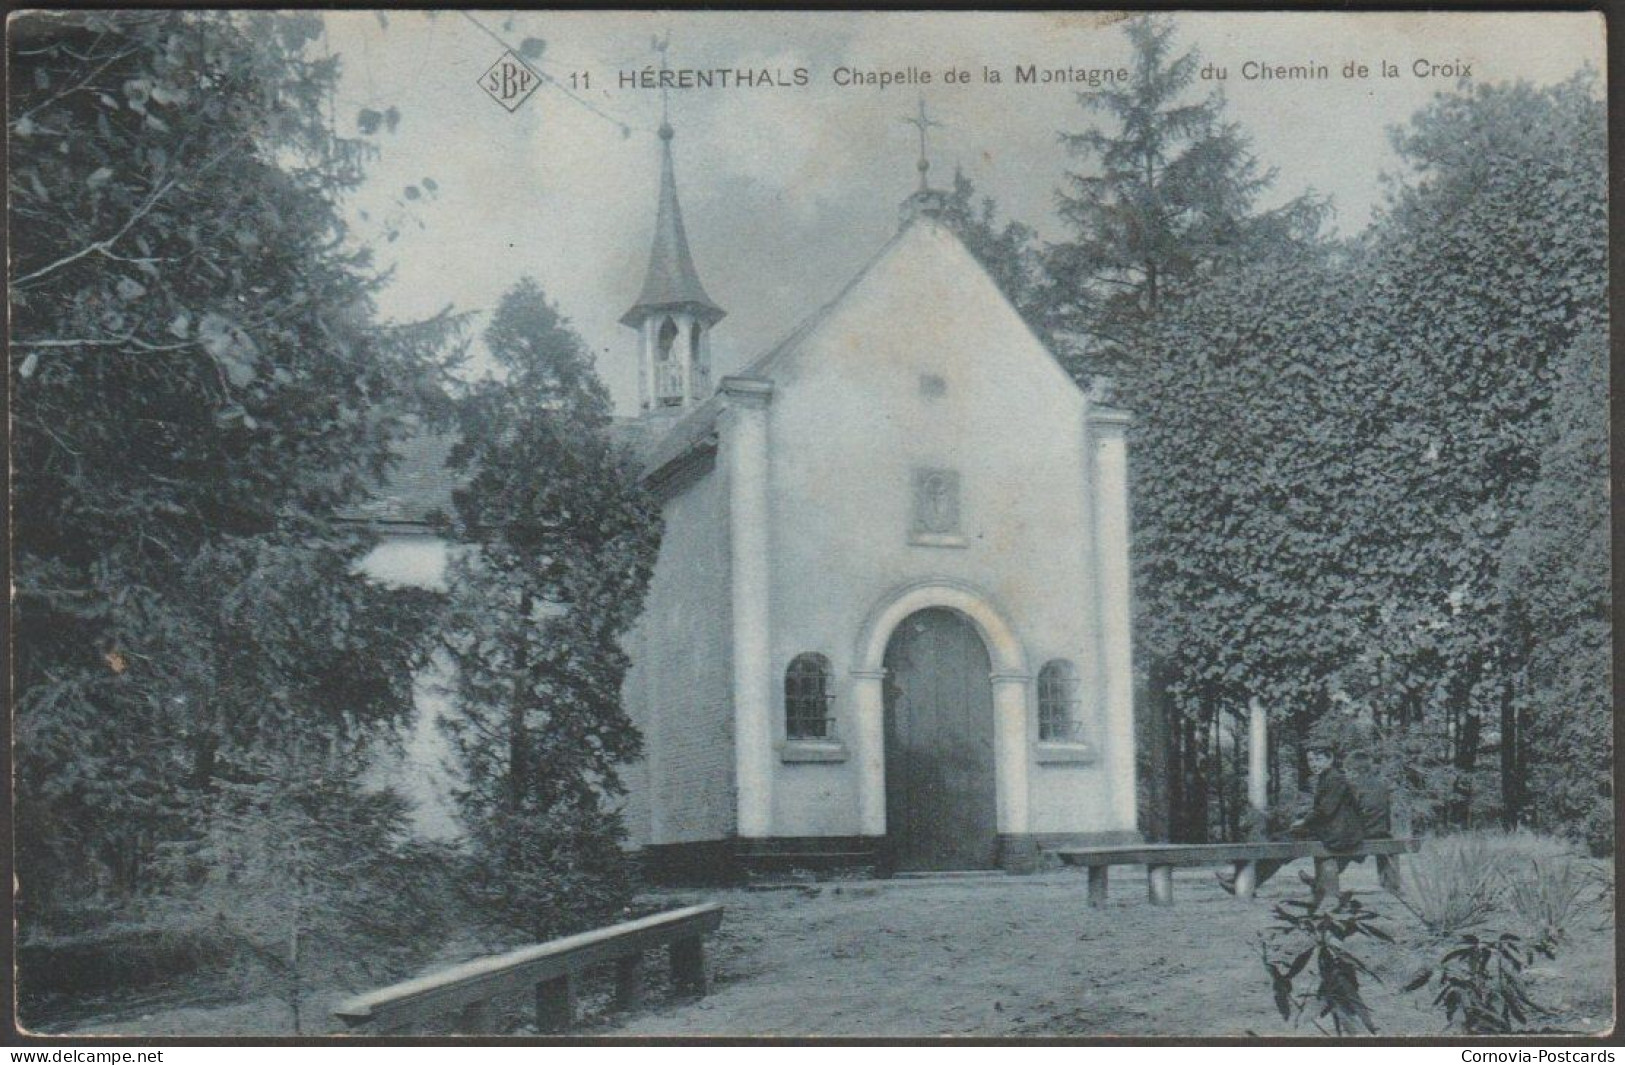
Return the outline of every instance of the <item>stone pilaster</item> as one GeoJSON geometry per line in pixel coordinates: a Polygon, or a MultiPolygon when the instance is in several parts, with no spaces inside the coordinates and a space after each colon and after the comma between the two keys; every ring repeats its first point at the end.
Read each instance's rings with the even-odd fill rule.
{"type": "Polygon", "coordinates": [[[872,670],[854,670],[852,674],[853,708],[853,756],[857,773],[859,834],[867,836],[885,836],[887,829],[885,779],[884,692],[885,669],[872,670]]]}
{"type": "Polygon", "coordinates": [[[732,632],[732,665],[737,833],[742,838],[758,838],[772,835],[773,729],[773,680],[771,657],[768,412],[773,386],[766,380],[729,376],[720,383],[728,412],[722,444],[729,481],[732,632]]]}
{"type": "Polygon", "coordinates": [[[996,672],[992,676],[995,729],[994,739],[997,780],[997,831],[1001,834],[1018,834],[1029,832],[1028,746],[1029,692],[1032,678],[1029,674],[996,672]]]}
{"type": "Polygon", "coordinates": [[[1094,492],[1095,583],[1101,636],[1100,674],[1104,696],[1103,764],[1108,774],[1115,823],[1124,829],[1136,827],[1137,812],[1131,628],[1132,624],[1130,537],[1126,432],[1130,419],[1126,412],[1106,407],[1093,407],[1089,413],[1091,470],[1094,492]]]}

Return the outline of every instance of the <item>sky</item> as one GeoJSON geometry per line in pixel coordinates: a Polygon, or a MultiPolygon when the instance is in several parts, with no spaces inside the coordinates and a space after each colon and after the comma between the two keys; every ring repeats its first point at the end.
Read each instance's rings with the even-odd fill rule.
{"type": "MultiPolygon", "coordinates": [[[[915,187],[919,134],[903,120],[924,100],[934,121],[929,144],[932,184],[945,187],[960,167],[1000,209],[1052,241],[1065,237],[1054,206],[1066,170],[1077,167],[1057,136],[1099,122],[1079,107],[1077,83],[1017,84],[1015,69],[1114,70],[1129,65],[1129,49],[1114,16],[1099,13],[713,12],[328,12],[326,46],[343,61],[336,111],[341,132],[353,133],[361,109],[399,111],[394,132],[379,132],[367,182],[347,204],[358,238],[373,244],[393,280],[379,301],[385,316],[406,320],[450,307],[485,314],[522,275],[535,277],[588,343],[621,411],[636,407],[635,336],[617,320],[636,297],[646,267],[656,204],[661,93],[635,85],[638,73],[660,64],[653,40],[664,36],[671,68],[751,70],[767,84],[674,90],[670,95],[677,175],[687,231],[705,288],[728,313],[711,335],[718,377],[745,364],[833,296],[896,230],[899,204],[915,187]],[[505,51],[528,39],[544,42],[535,68],[553,79],[511,113],[486,95],[478,81],[505,51]],[[862,74],[930,72],[930,84],[862,84],[862,74]],[[949,69],[970,72],[969,82],[945,82],[949,69]],[[998,84],[983,80],[984,67],[1003,75],[998,84]]],[[[1196,94],[1216,89],[1276,180],[1264,207],[1310,190],[1332,198],[1338,232],[1359,233],[1383,203],[1383,175],[1400,169],[1386,134],[1442,91],[1452,91],[1465,64],[1469,83],[1561,81],[1588,63],[1600,73],[1605,66],[1602,17],[1596,13],[1229,13],[1176,15],[1176,45],[1229,76],[1198,83],[1196,94]],[[1326,80],[1248,78],[1258,67],[1327,67],[1326,80]],[[1342,77],[1349,62],[1366,65],[1365,78],[1342,77]]]]}

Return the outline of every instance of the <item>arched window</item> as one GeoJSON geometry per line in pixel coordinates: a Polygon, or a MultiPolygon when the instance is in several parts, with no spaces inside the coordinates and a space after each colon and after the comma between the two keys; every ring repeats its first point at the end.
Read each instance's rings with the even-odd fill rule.
{"type": "Polygon", "coordinates": [[[1069,660],[1057,659],[1046,663],[1038,675],[1038,690],[1039,740],[1049,742],[1063,742],[1077,739],[1079,728],[1079,685],[1076,668],[1069,660]]]}
{"type": "Polygon", "coordinates": [[[656,335],[655,394],[657,403],[662,406],[680,406],[683,399],[681,368],[673,361],[674,348],[679,335],[679,328],[669,316],[662,323],[656,335]]]}
{"type": "Polygon", "coordinates": [[[701,325],[697,321],[691,325],[689,341],[691,357],[691,376],[696,396],[703,395],[709,391],[709,368],[703,338],[701,325]]]}
{"type": "Polygon", "coordinates": [[[659,330],[657,339],[658,361],[665,362],[671,359],[673,347],[678,336],[678,329],[674,321],[668,317],[663,322],[659,330]]]}
{"type": "Polygon", "coordinates": [[[786,738],[792,740],[825,739],[833,736],[833,719],[831,711],[834,696],[831,669],[828,659],[818,653],[805,653],[795,657],[785,673],[786,738]]]}

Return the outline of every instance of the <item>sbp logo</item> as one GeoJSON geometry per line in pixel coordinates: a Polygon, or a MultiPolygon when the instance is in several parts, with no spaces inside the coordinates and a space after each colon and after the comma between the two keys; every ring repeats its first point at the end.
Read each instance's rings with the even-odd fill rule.
{"type": "Polygon", "coordinates": [[[541,76],[510,50],[480,77],[480,86],[497,102],[512,112],[525,102],[541,83],[541,76]]]}

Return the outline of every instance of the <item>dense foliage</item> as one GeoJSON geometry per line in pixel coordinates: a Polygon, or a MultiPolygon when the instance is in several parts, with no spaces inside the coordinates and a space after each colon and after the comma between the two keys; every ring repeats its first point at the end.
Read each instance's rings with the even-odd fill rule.
{"type": "Polygon", "coordinates": [[[250,13],[89,12],[19,17],[11,23],[10,193],[12,350],[16,852],[24,934],[145,921],[157,936],[204,924],[247,955],[280,962],[275,984],[296,1009],[312,946],[395,920],[391,936],[413,926],[414,915],[379,904],[387,867],[398,890],[406,838],[401,800],[358,783],[371,749],[410,718],[412,671],[422,659],[432,610],[425,594],[376,588],[356,573],[369,539],[338,519],[389,466],[392,440],[434,384],[451,321],[388,328],[374,321],[371,299],[381,279],[348,239],[338,203],[361,180],[367,145],[334,135],[330,107],[337,60],[316,57],[320,17],[250,13]]]}
{"type": "Polygon", "coordinates": [[[998,209],[992,197],[978,194],[975,183],[956,167],[953,186],[947,195],[943,218],[988,272],[1002,292],[1033,329],[1044,335],[1046,330],[1043,251],[1034,231],[1022,223],[1007,219],[1001,225],[998,219],[998,209]]]}
{"type": "Polygon", "coordinates": [[[1197,55],[1178,50],[1171,21],[1149,16],[1126,23],[1135,74],[1126,84],[1079,96],[1104,122],[1062,137],[1085,164],[1059,193],[1068,239],[1049,248],[1031,281],[1023,229],[962,226],[1023,309],[1048,332],[1080,381],[1103,369],[1118,378],[1120,400],[1134,410],[1136,639],[1144,674],[1141,732],[1149,831],[1192,839],[1257,830],[1243,799],[1245,715],[1256,706],[1272,718],[1271,801],[1288,808],[1308,784],[1302,751],[1311,738],[1372,749],[1408,825],[1535,822],[1605,847],[1612,834],[1606,470],[1605,177],[1602,103],[1586,74],[1549,87],[1479,85],[1444,94],[1391,134],[1404,169],[1392,178],[1387,208],[1361,238],[1333,243],[1315,236],[1327,204],[1306,193],[1273,212],[1254,208],[1271,179],[1215,96],[1193,99],[1197,55]]]}
{"type": "Polygon", "coordinates": [[[1578,336],[1555,366],[1549,427],[1540,451],[1539,476],[1507,541],[1500,591],[1528,649],[1526,667],[1514,690],[1515,725],[1524,746],[1518,767],[1528,773],[1517,798],[1542,826],[1575,831],[1599,852],[1613,846],[1613,737],[1608,428],[1606,414],[1608,351],[1605,334],[1595,328],[1578,336]]]}
{"type": "Polygon", "coordinates": [[[1324,1033],[1345,1036],[1361,1031],[1374,1035],[1378,1031],[1370,1010],[1361,993],[1360,975],[1378,979],[1371,969],[1349,947],[1350,941],[1363,936],[1379,942],[1392,942],[1392,937],[1377,923],[1384,918],[1355,899],[1353,892],[1345,892],[1337,900],[1286,900],[1273,907],[1274,924],[1261,938],[1262,963],[1270,978],[1274,1002],[1282,1018],[1298,1024],[1306,1016],[1324,1033]],[[1297,990],[1294,983],[1313,964],[1313,978],[1303,990],[1297,990]],[[1329,1021],[1332,1028],[1328,1032],[1323,1021],[1329,1021]]]}
{"type": "MultiPolygon", "coordinates": [[[[1489,805],[1511,823],[1534,816],[1527,785],[1540,777],[1540,764],[1598,767],[1608,763],[1605,673],[1582,622],[1607,612],[1606,564],[1595,531],[1606,526],[1606,495],[1581,461],[1563,461],[1551,442],[1560,431],[1576,458],[1601,440],[1607,404],[1602,367],[1606,277],[1605,112],[1588,75],[1553,86],[1479,86],[1440,96],[1393,136],[1409,172],[1396,187],[1389,210],[1368,235],[1366,255],[1352,281],[1370,293],[1371,311],[1349,332],[1349,342],[1381,371],[1384,388],[1365,397],[1373,475],[1349,512],[1385,602],[1371,634],[1372,708],[1379,729],[1432,718],[1445,729],[1462,783],[1448,816],[1459,823],[1489,805]],[[1558,601],[1543,587],[1553,575],[1510,568],[1558,517],[1537,512],[1536,488],[1571,495],[1562,579],[1576,581],[1575,597],[1558,601]],[[1553,701],[1550,651],[1572,659],[1589,677],[1591,701],[1553,701]],[[1595,747],[1560,750],[1534,742],[1561,718],[1573,715],[1595,747]],[[1479,756],[1500,755],[1488,788],[1478,782],[1479,756]],[[1576,529],[1590,531],[1590,542],[1567,540],[1576,529]],[[1581,641],[1562,647],[1547,642],[1564,636],[1581,641]]],[[[1591,789],[1606,787],[1606,772],[1582,775],[1591,789]]]]}
{"type": "Polygon", "coordinates": [[[636,465],[610,438],[610,402],[583,344],[534,282],[526,279],[505,295],[484,336],[503,377],[473,384],[458,408],[464,440],[451,459],[473,475],[456,499],[458,528],[470,546],[455,562],[446,637],[456,668],[453,712],[447,723],[465,775],[459,799],[484,894],[511,926],[542,938],[601,921],[627,902],[629,887],[613,799],[622,792],[617,766],[640,753],[640,737],[620,705],[621,686],[629,661],[620,641],[639,615],[660,535],[657,507],[643,489],[636,465]]]}
{"type": "MultiPolygon", "coordinates": [[[[1138,471],[1133,499],[1139,602],[1138,648],[1149,664],[1150,687],[1144,731],[1147,760],[1167,783],[1171,824],[1157,827],[1184,838],[1203,838],[1210,822],[1233,832],[1242,824],[1236,773],[1247,713],[1255,701],[1295,738],[1296,757],[1312,724],[1328,710],[1337,673],[1363,651],[1367,624],[1379,594],[1354,547],[1344,503],[1373,474],[1363,452],[1358,406],[1369,368],[1345,342],[1344,330],[1360,312],[1363,295],[1342,282],[1347,265],[1324,251],[1296,250],[1212,281],[1164,314],[1144,348],[1144,367],[1137,379],[1131,455],[1138,471]]],[[[1309,779],[1294,757],[1282,801],[1309,779]]]]}

